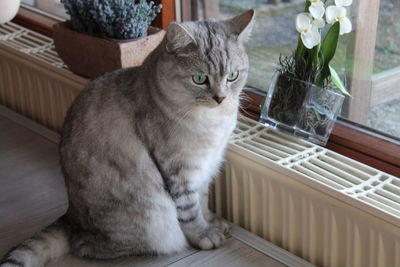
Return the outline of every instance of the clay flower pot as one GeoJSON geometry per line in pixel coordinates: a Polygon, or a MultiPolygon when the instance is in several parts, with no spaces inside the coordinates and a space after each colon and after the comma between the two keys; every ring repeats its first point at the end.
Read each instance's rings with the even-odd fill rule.
{"type": "Polygon", "coordinates": [[[17,13],[19,9],[20,4],[20,0],[0,0],[0,23],[5,23],[10,21],[14,18],[17,13]]]}
{"type": "Polygon", "coordinates": [[[80,33],[71,29],[69,22],[63,22],[55,25],[53,35],[56,50],[70,70],[76,73],[92,79],[102,75],[107,72],[122,68],[138,66],[142,64],[145,59],[158,45],[162,40],[166,31],[152,27],[149,28],[147,36],[135,39],[127,40],[120,40],[96,37],[88,34],[80,33]]]}

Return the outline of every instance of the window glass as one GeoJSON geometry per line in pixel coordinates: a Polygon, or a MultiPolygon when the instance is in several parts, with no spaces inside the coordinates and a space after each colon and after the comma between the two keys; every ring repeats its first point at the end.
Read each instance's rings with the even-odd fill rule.
{"type": "Polygon", "coordinates": [[[378,22],[376,36],[376,42],[373,66],[371,104],[369,109],[367,125],[374,128],[385,132],[389,134],[400,138],[400,18],[400,1],[396,0],[380,0],[380,4],[378,22]]]}
{"type": "Polygon", "coordinates": [[[60,1],[61,0],[21,0],[22,3],[40,10],[65,19],[69,17],[67,15],[63,6],[60,1]]]}
{"type": "MultiPolygon", "coordinates": [[[[396,137],[400,139],[400,85],[400,31],[400,0],[372,0],[366,1],[354,0],[349,15],[353,23],[353,33],[341,36],[338,49],[332,64],[346,82],[346,86],[350,89],[353,97],[347,99],[342,110],[342,117],[370,127],[396,137]]],[[[181,0],[182,3],[192,3],[191,14],[193,19],[202,19],[211,17],[224,18],[231,17],[252,8],[256,9],[257,14],[255,27],[247,45],[251,65],[248,85],[267,92],[273,74],[280,55],[290,55],[294,49],[298,38],[294,23],[295,16],[304,9],[305,0],[193,0],[189,1],[181,0]]],[[[63,18],[69,18],[59,0],[22,0],[23,3],[63,18]]],[[[334,0],[325,0],[326,4],[333,4],[334,0]]]]}
{"type": "MultiPolygon", "coordinates": [[[[360,1],[354,0],[351,9],[348,9],[349,15],[353,23],[353,33],[341,36],[336,54],[332,64],[342,77],[354,97],[348,98],[342,109],[342,117],[373,128],[398,138],[400,137],[400,84],[400,1],[396,0],[380,0],[360,1]],[[358,12],[363,14],[358,16],[358,12]]],[[[294,22],[296,15],[303,11],[305,1],[297,0],[197,0],[194,8],[199,12],[192,12],[199,19],[211,17],[226,18],[231,17],[252,8],[256,9],[257,16],[253,33],[247,45],[248,52],[251,64],[248,85],[267,92],[273,74],[280,55],[290,55],[296,46],[298,37],[294,22]]],[[[333,0],[326,0],[327,5],[335,4],[333,0]]]]}

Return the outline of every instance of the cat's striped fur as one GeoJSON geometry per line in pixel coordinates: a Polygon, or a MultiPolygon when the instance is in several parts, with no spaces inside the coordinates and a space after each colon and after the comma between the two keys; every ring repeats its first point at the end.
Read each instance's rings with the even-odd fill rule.
{"type": "Polygon", "coordinates": [[[223,244],[226,225],[213,218],[207,206],[209,184],[218,171],[228,139],[236,123],[240,93],[247,79],[248,60],[243,44],[250,31],[254,15],[252,10],[230,20],[220,22],[216,21],[173,23],[169,26],[165,39],[147,59],[141,67],[124,69],[110,73],[90,83],[74,102],[68,113],[63,127],[60,148],[61,163],[69,195],[69,208],[66,215],[57,222],[11,251],[3,260],[1,266],[43,266],[49,261],[69,252],[80,257],[100,259],[110,259],[123,256],[143,254],[167,254],[181,251],[189,244],[201,249],[213,249],[223,244]],[[208,82],[203,85],[196,85],[191,79],[194,74],[208,74],[208,82]],[[227,74],[239,70],[239,76],[236,81],[227,82],[227,74]]]}

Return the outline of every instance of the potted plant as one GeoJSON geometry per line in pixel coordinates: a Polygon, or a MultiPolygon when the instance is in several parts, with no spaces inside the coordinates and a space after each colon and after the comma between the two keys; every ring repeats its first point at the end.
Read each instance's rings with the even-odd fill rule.
{"type": "Polygon", "coordinates": [[[53,38],[56,50],[65,63],[73,72],[90,78],[94,78],[111,71],[122,68],[141,65],[144,60],[153,49],[160,43],[166,33],[162,30],[149,26],[161,9],[161,5],[156,5],[152,2],[144,0],[135,1],[131,0],[96,0],[92,1],[82,0],[61,0],[67,12],[70,16],[70,21],[59,23],[54,26],[53,38]]]}
{"type": "Polygon", "coordinates": [[[335,0],[334,4],[324,7],[329,1],[315,0],[306,0],[305,11],[296,16],[296,28],[299,33],[297,47],[292,56],[287,57],[281,56],[279,62],[279,68],[275,74],[261,110],[260,122],[277,129],[321,145],[325,145],[333,128],[334,123],[344,101],[344,96],[349,94],[339,76],[330,63],[336,52],[339,36],[350,32],[352,28],[351,22],[346,15],[346,8],[352,4],[352,0],[335,0]],[[328,27],[325,37],[321,37],[324,27],[328,27]]]}

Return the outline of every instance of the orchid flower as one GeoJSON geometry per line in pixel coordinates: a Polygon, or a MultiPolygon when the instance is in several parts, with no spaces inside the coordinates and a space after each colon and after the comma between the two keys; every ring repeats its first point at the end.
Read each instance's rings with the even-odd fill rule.
{"type": "MultiPolygon", "coordinates": [[[[325,11],[324,3],[320,0],[310,0],[311,4],[309,7],[309,11],[314,18],[318,19],[322,19],[323,15],[324,15],[325,11]]],[[[346,1],[347,0],[340,0],[342,1],[346,1]]]]}
{"type": "Polygon", "coordinates": [[[314,18],[312,21],[312,24],[317,27],[319,28],[323,28],[325,25],[325,20],[323,19],[318,19],[314,18]]]}
{"type": "MultiPolygon", "coordinates": [[[[342,35],[351,32],[352,28],[352,25],[350,20],[346,15],[346,10],[344,7],[340,6],[332,6],[334,5],[327,7],[326,14],[326,19],[328,23],[332,24],[338,21],[340,25],[340,30],[339,34],[342,35]]],[[[351,0],[336,0],[336,2],[340,2],[341,4],[344,2],[348,3],[349,1],[351,5],[351,0]]]]}
{"type": "Polygon", "coordinates": [[[309,48],[310,49],[317,45],[321,42],[321,36],[319,30],[319,26],[315,25],[317,24],[321,25],[321,20],[317,20],[316,24],[313,19],[309,13],[300,13],[296,18],[296,28],[299,33],[300,33],[301,39],[305,47],[309,48]]]}
{"type": "Polygon", "coordinates": [[[346,7],[351,5],[352,4],[352,0],[335,0],[335,5],[339,7],[346,7]]]}

